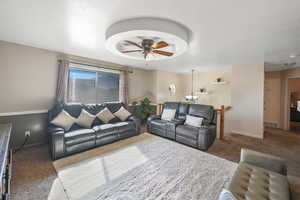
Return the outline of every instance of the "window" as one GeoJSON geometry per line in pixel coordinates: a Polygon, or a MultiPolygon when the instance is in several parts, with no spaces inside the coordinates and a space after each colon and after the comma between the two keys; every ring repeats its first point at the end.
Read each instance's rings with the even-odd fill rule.
{"type": "Polygon", "coordinates": [[[68,92],[68,102],[89,103],[119,102],[120,100],[120,75],[119,71],[100,69],[98,68],[72,64],[69,69],[68,92]]]}

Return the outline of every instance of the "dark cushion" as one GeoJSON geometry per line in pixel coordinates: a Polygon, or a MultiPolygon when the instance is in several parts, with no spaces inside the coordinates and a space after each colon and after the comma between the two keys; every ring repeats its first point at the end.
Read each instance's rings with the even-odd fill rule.
{"type": "Polygon", "coordinates": [[[85,110],[94,115],[98,114],[99,112],[105,108],[105,106],[101,104],[84,104],[83,107],[85,110]]]}
{"type": "Polygon", "coordinates": [[[213,120],[214,116],[214,109],[213,107],[208,105],[194,104],[190,104],[188,114],[191,115],[204,118],[205,122],[206,120],[210,122],[213,120]]]}
{"type": "Polygon", "coordinates": [[[189,104],[184,103],[180,103],[179,106],[177,117],[177,118],[181,120],[185,120],[186,118],[186,116],[188,113],[189,104]]]}
{"type": "Polygon", "coordinates": [[[63,108],[63,104],[55,104],[53,108],[48,111],[48,121],[50,122],[60,113],[63,108]]]}
{"type": "Polygon", "coordinates": [[[199,128],[191,126],[185,125],[178,125],[176,129],[176,134],[182,136],[183,136],[190,139],[196,140],[198,139],[199,129],[199,128]]]}
{"type": "Polygon", "coordinates": [[[63,109],[67,112],[72,116],[76,118],[78,118],[78,117],[80,114],[83,107],[83,105],[81,104],[64,104],[63,107],[63,109]]]}
{"type": "Polygon", "coordinates": [[[114,113],[119,110],[122,106],[125,108],[127,107],[122,103],[104,103],[103,105],[109,109],[112,113],[114,113]]]}
{"type": "MultiPolygon", "coordinates": [[[[75,103],[71,103],[69,104],[57,104],[49,111],[48,116],[48,120],[51,121],[64,109],[67,112],[72,116],[76,118],[80,115],[82,109],[84,109],[88,112],[94,115],[98,114],[100,111],[106,107],[113,113],[117,111],[122,107],[122,106],[126,108],[126,106],[122,103],[114,103],[94,104],[85,104],[75,103]]],[[[97,116],[92,124],[92,127],[95,126],[99,125],[104,124],[97,116]]],[[[70,130],[77,130],[82,128],[84,128],[74,123],[70,130]]],[[[109,122],[112,123],[120,122],[120,120],[116,117],[109,122]]]]}
{"type": "MultiPolygon", "coordinates": [[[[105,106],[101,104],[84,104],[83,107],[86,111],[94,115],[96,115],[102,110],[106,107],[105,106]]],[[[97,116],[92,124],[92,128],[93,126],[97,126],[103,124],[105,123],[103,122],[102,122],[97,116]]]]}
{"type": "Polygon", "coordinates": [[[179,103],[177,102],[167,102],[165,103],[164,104],[163,109],[172,109],[176,110],[177,113],[178,111],[179,103]]]}
{"type": "Polygon", "coordinates": [[[64,136],[66,141],[66,145],[73,145],[88,141],[93,140],[95,140],[95,131],[92,129],[80,129],[78,130],[66,132],[64,136]]]}

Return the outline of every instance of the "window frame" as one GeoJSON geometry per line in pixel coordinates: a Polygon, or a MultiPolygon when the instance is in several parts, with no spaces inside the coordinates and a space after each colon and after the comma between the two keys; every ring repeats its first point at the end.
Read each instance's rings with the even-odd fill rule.
{"type": "MultiPolygon", "coordinates": [[[[73,101],[75,102],[69,101],[69,86],[70,74],[70,70],[74,69],[76,70],[80,70],[90,72],[95,72],[96,74],[95,84],[95,88],[97,88],[98,80],[98,72],[105,72],[119,74],[119,100],[117,101],[111,101],[109,102],[114,103],[121,102],[120,91],[121,73],[119,70],[108,69],[104,67],[103,68],[95,66],[82,64],[76,63],[69,63],[68,73],[67,92],[67,103],[81,103],[83,102],[79,102],[73,101]]],[[[98,104],[96,101],[95,104],[98,104]]]]}

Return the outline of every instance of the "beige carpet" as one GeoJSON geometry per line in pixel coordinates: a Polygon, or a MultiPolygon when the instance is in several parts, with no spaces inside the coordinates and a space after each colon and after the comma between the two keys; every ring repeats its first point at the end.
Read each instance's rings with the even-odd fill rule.
{"type": "Polygon", "coordinates": [[[64,188],[69,199],[74,200],[116,200],[120,199],[137,200],[188,200],[192,199],[203,200],[209,200],[216,199],[224,186],[232,176],[236,168],[237,164],[232,162],[160,137],[144,133],[144,134],[101,147],[79,154],[58,160],[53,163],[59,178],[64,188]]]}
{"type": "MultiPolygon", "coordinates": [[[[63,200],[67,199],[49,155],[48,149],[48,145],[42,145],[29,148],[26,148],[14,153],[13,158],[12,200],[63,200]]],[[[300,157],[298,156],[300,153],[300,136],[291,132],[288,132],[277,129],[267,129],[265,133],[265,139],[261,140],[249,137],[232,134],[226,135],[226,141],[216,140],[213,145],[209,150],[208,153],[236,162],[239,162],[240,150],[242,148],[248,148],[262,152],[275,155],[287,159],[288,171],[288,177],[293,198],[291,200],[300,200],[300,157]]]]}

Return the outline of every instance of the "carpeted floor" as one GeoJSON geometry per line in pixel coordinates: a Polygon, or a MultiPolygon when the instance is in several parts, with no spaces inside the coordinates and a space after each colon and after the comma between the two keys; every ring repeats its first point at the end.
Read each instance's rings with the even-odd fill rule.
{"type": "Polygon", "coordinates": [[[238,164],[206,153],[198,150],[148,133],[144,133],[136,137],[133,137],[87,151],[58,160],[53,163],[58,175],[60,181],[65,189],[67,196],[72,200],[115,200],[119,199],[138,200],[189,200],[193,199],[202,200],[208,200],[217,199],[223,188],[229,182],[235,171],[238,164]]]}
{"type": "MultiPolygon", "coordinates": [[[[12,197],[13,200],[31,200],[56,199],[62,200],[67,199],[63,190],[63,188],[57,176],[48,152],[48,146],[40,146],[21,150],[14,154],[13,165],[13,174],[12,197]]],[[[298,156],[300,152],[300,136],[292,133],[286,132],[276,129],[267,129],[265,135],[265,139],[263,140],[233,134],[227,135],[225,141],[216,140],[214,144],[210,149],[208,153],[236,162],[239,162],[240,149],[244,147],[279,156],[284,158],[287,160],[289,180],[293,194],[293,200],[300,199],[300,157],[298,156]]]]}

